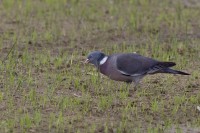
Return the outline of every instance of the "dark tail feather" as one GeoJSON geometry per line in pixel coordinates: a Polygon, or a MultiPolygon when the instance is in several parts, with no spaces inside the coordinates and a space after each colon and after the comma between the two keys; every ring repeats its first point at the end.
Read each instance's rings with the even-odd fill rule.
{"type": "Polygon", "coordinates": [[[164,69],[164,71],[162,72],[167,73],[176,74],[185,75],[189,75],[191,74],[187,73],[181,71],[170,69],[164,69]]]}
{"type": "Polygon", "coordinates": [[[176,65],[176,63],[172,62],[159,62],[159,65],[166,67],[172,67],[176,65]]]}

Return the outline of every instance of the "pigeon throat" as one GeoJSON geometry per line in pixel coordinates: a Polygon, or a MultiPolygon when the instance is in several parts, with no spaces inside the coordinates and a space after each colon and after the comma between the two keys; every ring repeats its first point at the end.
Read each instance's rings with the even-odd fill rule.
{"type": "Polygon", "coordinates": [[[106,56],[100,61],[100,65],[102,65],[107,61],[108,57],[106,56]]]}

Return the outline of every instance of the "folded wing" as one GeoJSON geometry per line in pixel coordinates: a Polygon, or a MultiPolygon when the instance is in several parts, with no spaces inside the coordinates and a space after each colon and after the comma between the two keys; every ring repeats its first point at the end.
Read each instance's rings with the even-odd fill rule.
{"type": "Polygon", "coordinates": [[[156,60],[133,53],[128,53],[130,54],[119,54],[116,61],[117,65],[117,68],[120,73],[127,76],[138,76],[146,74],[152,74],[160,72],[162,72],[162,70],[172,66],[176,65],[175,63],[171,62],[160,62],[156,60]]]}

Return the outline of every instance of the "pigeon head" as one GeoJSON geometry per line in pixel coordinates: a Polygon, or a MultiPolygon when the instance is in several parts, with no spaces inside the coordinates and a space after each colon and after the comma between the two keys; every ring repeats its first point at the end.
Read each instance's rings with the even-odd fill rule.
{"type": "Polygon", "coordinates": [[[101,52],[97,51],[93,51],[95,52],[91,52],[88,56],[85,62],[88,63],[90,63],[96,66],[97,67],[99,67],[100,62],[105,56],[105,54],[101,52]]]}

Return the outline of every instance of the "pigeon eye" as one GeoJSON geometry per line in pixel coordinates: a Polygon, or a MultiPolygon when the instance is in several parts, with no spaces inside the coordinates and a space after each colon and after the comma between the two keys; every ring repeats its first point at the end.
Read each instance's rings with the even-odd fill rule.
{"type": "Polygon", "coordinates": [[[91,54],[88,58],[89,59],[93,58],[92,57],[91,54]]]}

